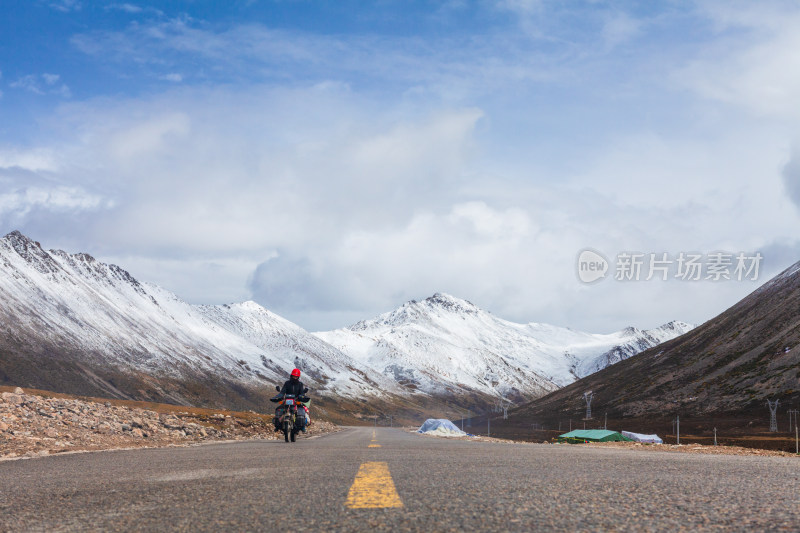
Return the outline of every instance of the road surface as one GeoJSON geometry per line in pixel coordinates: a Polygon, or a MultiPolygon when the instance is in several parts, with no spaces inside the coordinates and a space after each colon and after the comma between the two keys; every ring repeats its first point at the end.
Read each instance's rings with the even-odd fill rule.
{"type": "Polygon", "coordinates": [[[336,434],[289,444],[274,441],[213,444],[193,447],[113,451],[0,462],[0,530],[5,531],[375,531],[546,531],[550,530],[629,531],[719,530],[723,531],[800,530],[800,458],[678,454],[558,445],[506,444],[457,441],[414,435],[395,429],[351,428],[336,434]]]}

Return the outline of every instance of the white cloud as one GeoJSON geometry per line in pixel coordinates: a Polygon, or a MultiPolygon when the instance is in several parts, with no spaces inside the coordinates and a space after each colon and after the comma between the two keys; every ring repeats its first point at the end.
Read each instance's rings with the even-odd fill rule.
{"type": "Polygon", "coordinates": [[[794,146],[789,160],[783,169],[782,175],[785,187],[790,199],[794,202],[795,206],[800,210],[800,146],[794,146]]]}
{"type": "MultiPolygon", "coordinates": [[[[686,284],[666,289],[658,285],[581,287],[574,274],[575,253],[588,245],[610,255],[629,248],[648,252],[725,249],[750,251],[778,242],[791,242],[799,216],[785,195],[781,172],[788,153],[777,134],[759,128],[709,138],[660,135],[608,137],[569,165],[569,172],[548,170],[547,179],[532,179],[532,159],[492,153],[483,140],[496,117],[476,107],[437,109],[400,103],[390,105],[338,83],[299,88],[178,89],[143,100],[102,100],[65,105],[46,127],[63,141],[45,150],[0,153],[0,163],[50,173],[95,199],[81,204],[77,193],[60,200],[64,208],[84,209],[92,216],[47,221],[69,240],[79,237],[91,253],[131,262],[146,278],[195,301],[229,301],[242,298],[247,268],[254,272],[249,286],[261,303],[311,328],[331,327],[440,290],[463,296],[502,316],[520,321],[539,320],[606,331],[631,324],[651,326],[674,318],[702,320],[748,289],[745,284],[718,287],[720,298],[693,307],[689,317],[680,312],[699,289],[686,284]],[[604,311],[616,293],[626,307],[604,311]],[[216,289],[203,289],[215,275],[216,289]]],[[[6,204],[36,204],[17,195],[6,204]]]]}
{"type": "MultiPolygon", "coordinates": [[[[542,321],[606,333],[629,325],[653,327],[675,318],[696,322],[703,321],[754,289],[755,283],[718,284],[679,282],[624,283],[608,280],[590,287],[579,283],[575,274],[576,252],[590,244],[613,257],[619,252],[621,225],[647,225],[662,218],[675,219],[675,213],[615,212],[613,217],[592,217],[599,212],[607,215],[611,202],[604,202],[589,213],[581,213],[567,190],[555,196],[542,190],[538,201],[524,206],[497,208],[480,201],[457,204],[440,213],[428,211],[415,214],[406,224],[390,230],[358,230],[317,247],[293,252],[285,250],[259,266],[250,282],[256,299],[285,316],[320,329],[333,328],[390,309],[410,299],[420,299],[441,290],[462,296],[499,316],[521,322],[542,321]],[[567,225],[553,218],[567,218],[567,225]]],[[[682,248],[652,248],[654,240],[633,234],[633,250],[678,253],[682,248]]],[[[781,265],[772,263],[766,276],[781,265]]],[[[586,195],[588,200],[598,203],[597,196],[586,195]]]]}
{"type": "MultiPolygon", "coordinates": [[[[651,30],[671,33],[669,15],[645,19],[600,5],[579,26],[564,25],[575,14],[540,2],[514,2],[502,8],[525,16],[539,36],[515,31],[425,40],[406,37],[313,35],[250,25],[215,28],[188,19],[135,23],[122,32],[90,32],[72,40],[81,50],[132,75],[177,82],[166,90],[159,81],[142,97],[108,97],[66,104],[42,123],[41,149],[0,149],[0,191],[9,209],[37,239],[51,238],[110,259],[196,302],[229,301],[248,297],[250,288],[262,303],[311,328],[332,327],[438,291],[454,292],[504,317],[520,321],[537,320],[602,331],[630,325],[653,326],[674,318],[700,322],[742,296],[752,285],[578,283],[574,271],[575,253],[588,246],[611,255],[623,250],[662,252],[765,249],[783,261],[794,252],[799,214],[785,192],[795,193],[789,143],[797,125],[783,95],[765,108],[761,85],[749,87],[736,76],[757,80],[750,51],[795,43],[786,23],[771,15],[756,29],[730,9],[702,20],[715,20],[719,31],[678,47],[648,40],[651,30]],[[39,190],[60,192],[43,199],[39,190]],[[708,95],[725,105],[708,105],[708,95]]],[[[770,66],[764,77],[794,95],[792,82],[770,66]]],[[[27,83],[41,91],[58,89],[60,82],[34,76],[27,83]]]]}
{"type": "Polygon", "coordinates": [[[177,73],[169,73],[161,77],[161,79],[172,82],[179,83],[183,81],[183,77],[181,74],[177,73]]]}
{"type": "Polygon", "coordinates": [[[169,150],[173,142],[182,140],[190,131],[191,121],[185,113],[176,112],[150,117],[131,124],[123,124],[114,128],[114,132],[108,140],[108,150],[123,164],[131,164],[131,158],[155,157],[169,150]]]}
{"type": "Polygon", "coordinates": [[[143,8],[129,3],[124,3],[122,4],[115,4],[108,7],[114,8],[130,13],[141,13],[143,10],[143,8]]]}
{"type": "Polygon", "coordinates": [[[68,105],[51,123],[52,131],[79,140],[59,149],[65,180],[98,184],[113,196],[122,198],[114,223],[103,220],[96,229],[121,246],[152,250],[168,243],[193,253],[252,250],[255,254],[292,243],[321,242],[340,231],[364,224],[391,225],[417,206],[436,204],[457,189],[464,163],[472,156],[471,132],[482,113],[472,108],[398,117],[396,108],[386,110],[338,85],[320,85],[309,89],[283,90],[260,88],[247,91],[201,90],[180,91],[144,102],[126,101],[68,105]]]}
{"type": "Polygon", "coordinates": [[[252,295],[247,286],[248,279],[258,266],[258,262],[246,256],[216,257],[154,257],[122,253],[120,254],[104,254],[102,258],[104,262],[119,265],[128,271],[138,280],[152,282],[158,281],[160,285],[184,299],[197,304],[215,304],[239,302],[251,299],[252,295]]]}
{"type": "Polygon", "coordinates": [[[58,157],[51,148],[39,148],[37,149],[0,149],[0,170],[9,169],[15,167],[34,172],[39,172],[43,171],[52,172],[59,170],[57,162],[58,157]]]}
{"type": "Polygon", "coordinates": [[[702,14],[708,17],[718,32],[717,38],[676,76],[677,80],[707,98],[741,106],[761,115],[797,120],[800,116],[800,57],[794,52],[800,48],[800,12],[795,4],[779,2],[753,3],[730,2],[702,4],[702,14]]]}
{"type": "Polygon", "coordinates": [[[49,3],[49,6],[54,9],[62,12],[67,13],[71,11],[76,11],[81,9],[83,4],[78,0],[58,0],[58,1],[49,3]]]}
{"type": "Polygon", "coordinates": [[[33,75],[27,75],[20,78],[14,82],[10,83],[10,87],[23,89],[33,93],[41,95],[45,93],[41,88],[37,76],[33,75]]]}
{"type": "Polygon", "coordinates": [[[180,69],[182,76],[224,82],[247,80],[253,82],[294,79],[304,84],[307,80],[342,80],[360,76],[412,85],[451,100],[521,82],[548,79],[560,75],[561,68],[547,54],[534,50],[513,36],[503,35],[453,37],[445,36],[433,41],[410,37],[387,38],[373,35],[362,35],[345,37],[280,30],[257,24],[243,24],[216,31],[190,20],[180,18],[132,24],[123,32],[95,31],[73,36],[71,42],[81,52],[136,69],[156,78],[163,78],[180,69]]]}
{"type": "Polygon", "coordinates": [[[64,98],[71,98],[71,92],[68,86],[65,84],[56,85],[60,79],[60,75],[45,73],[41,75],[26,75],[9,84],[12,88],[22,89],[34,94],[41,95],[51,94],[60,96],[64,98]]]}
{"type": "Polygon", "coordinates": [[[110,208],[114,205],[100,196],[89,194],[77,187],[69,187],[61,186],[52,188],[28,187],[8,192],[0,193],[0,219],[4,225],[21,223],[33,211],[39,209],[56,213],[73,213],[83,211],[91,211],[110,208]]]}
{"type": "Polygon", "coordinates": [[[401,301],[442,290],[464,295],[484,295],[519,277],[531,263],[523,245],[535,242],[536,230],[527,213],[520,208],[494,209],[481,201],[454,205],[441,215],[427,211],[414,215],[404,225],[391,229],[361,229],[352,231],[313,249],[293,252],[286,250],[262,264],[256,271],[251,283],[255,296],[277,310],[302,319],[306,313],[330,312],[335,317],[338,312],[368,309],[371,313],[388,309],[401,301]]]}

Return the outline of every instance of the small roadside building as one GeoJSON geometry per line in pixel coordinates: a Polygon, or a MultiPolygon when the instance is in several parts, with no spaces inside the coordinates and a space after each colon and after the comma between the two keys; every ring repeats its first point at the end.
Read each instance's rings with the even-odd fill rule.
{"type": "Polygon", "coordinates": [[[575,430],[561,435],[557,437],[558,442],[575,443],[600,442],[625,441],[633,441],[616,431],[595,429],[593,430],[575,430]]]}

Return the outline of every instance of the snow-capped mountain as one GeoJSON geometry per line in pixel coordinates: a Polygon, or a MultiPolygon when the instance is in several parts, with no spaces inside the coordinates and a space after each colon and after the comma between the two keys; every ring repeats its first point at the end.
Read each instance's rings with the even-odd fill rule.
{"type": "Polygon", "coordinates": [[[609,335],[596,335],[543,324],[517,324],[499,319],[464,300],[439,293],[421,302],[409,302],[396,310],[340,330],[313,334],[252,302],[210,306],[193,306],[158,286],[138,281],[122,268],[97,261],[87,254],[71,254],[58,250],[48,250],[16,231],[0,239],[0,382],[73,393],[193,404],[264,408],[264,401],[292,368],[299,367],[318,398],[363,410],[359,399],[368,398],[375,409],[402,409],[419,412],[421,403],[431,407],[441,401],[487,407],[499,396],[523,400],[541,396],[580,377],[684,332],[692,327],[677,321],[647,332],[631,328],[609,335]]]}
{"type": "Polygon", "coordinates": [[[617,338],[617,344],[607,351],[595,357],[589,357],[578,362],[573,369],[576,377],[581,378],[601,370],[606,367],[619,362],[650,348],[677,337],[692,330],[695,326],[675,320],[653,329],[647,330],[641,330],[631,327],[610,335],[617,338]]]}
{"type": "Polygon", "coordinates": [[[160,287],[138,281],[120,267],[99,262],[86,254],[70,254],[57,250],[44,251],[40,245],[16,231],[0,239],[0,318],[3,327],[0,337],[0,379],[63,391],[190,403],[215,397],[219,403],[236,403],[252,391],[274,392],[273,385],[282,382],[297,362],[307,369],[303,380],[317,391],[346,395],[366,391],[373,394],[391,393],[395,383],[388,380],[365,380],[358,371],[356,362],[295,325],[251,302],[226,306],[192,306],[160,287]]]}
{"type": "Polygon", "coordinates": [[[351,358],[297,325],[269,311],[255,302],[249,301],[242,303],[193,307],[207,319],[264,351],[259,356],[261,367],[271,369],[284,379],[291,368],[302,368],[305,382],[314,384],[317,390],[334,389],[337,394],[375,394],[383,392],[394,392],[397,388],[390,380],[365,376],[358,363],[351,358]]]}
{"type": "Polygon", "coordinates": [[[464,300],[445,294],[436,294],[423,301],[411,301],[393,311],[339,330],[314,334],[364,364],[374,368],[402,385],[434,393],[446,387],[465,387],[494,395],[522,398],[542,395],[572,382],[577,378],[609,365],[692,329],[690,325],[680,322],[671,322],[657,329],[644,331],[631,328],[607,335],[586,333],[539,323],[519,324],[500,319],[464,300]]]}

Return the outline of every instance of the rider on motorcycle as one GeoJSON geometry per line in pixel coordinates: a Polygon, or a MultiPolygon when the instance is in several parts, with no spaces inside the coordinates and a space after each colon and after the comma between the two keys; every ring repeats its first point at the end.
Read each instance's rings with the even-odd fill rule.
{"type": "MultiPolygon", "coordinates": [[[[277,398],[283,397],[286,395],[294,395],[295,398],[299,398],[304,395],[306,389],[300,379],[301,371],[296,368],[291,372],[290,379],[285,382],[278,394],[277,398]]],[[[281,404],[276,410],[274,420],[276,430],[280,430],[281,425],[280,420],[283,413],[283,408],[281,404]]],[[[308,422],[308,408],[300,403],[299,407],[304,411],[303,415],[308,422]]],[[[303,424],[301,429],[305,434],[307,424],[303,424]]]]}

